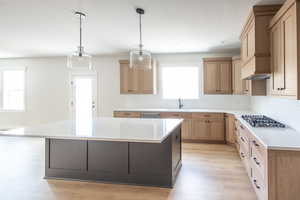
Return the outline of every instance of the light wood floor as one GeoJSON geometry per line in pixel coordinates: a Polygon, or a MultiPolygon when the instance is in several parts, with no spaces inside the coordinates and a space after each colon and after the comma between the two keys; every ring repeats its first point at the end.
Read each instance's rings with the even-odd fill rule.
{"type": "Polygon", "coordinates": [[[226,145],[198,144],[183,144],[183,166],[178,177],[175,187],[172,189],[123,185],[70,181],[54,180],[47,180],[43,179],[44,171],[44,140],[37,138],[25,138],[0,136],[0,199],[3,200],[255,200],[256,198],[245,171],[239,158],[234,148],[226,145]]]}

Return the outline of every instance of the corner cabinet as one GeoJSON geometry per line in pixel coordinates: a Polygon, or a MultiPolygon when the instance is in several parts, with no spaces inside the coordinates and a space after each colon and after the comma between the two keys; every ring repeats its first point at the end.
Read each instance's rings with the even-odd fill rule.
{"type": "Polygon", "coordinates": [[[242,71],[242,78],[244,79],[252,77],[254,75],[266,75],[270,73],[270,50],[269,33],[268,26],[270,21],[275,14],[279,9],[282,5],[261,5],[253,7],[249,16],[244,26],[240,37],[241,43],[241,49],[242,71]]]}
{"type": "Polygon", "coordinates": [[[300,44],[299,37],[300,31],[297,22],[300,18],[299,13],[299,8],[300,2],[296,0],[288,0],[282,7],[274,17],[270,24],[271,32],[270,30],[271,42],[271,86],[270,93],[272,96],[276,96],[294,99],[300,99],[299,92],[299,70],[300,52],[298,48],[300,44]]]}
{"type": "Polygon", "coordinates": [[[120,65],[120,93],[123,94],[156,94],[157,90],[157,64],[155,60],[152,60],[152,67],[151,69],[141,68],[130,68],[129,65],[129,61],[127,60],[121,60],[119,61],[120,65]]]}
{"type": "Polygon", "coordinates": [[[204,76],[204,94],[232,94],[232,59],[233,58],[230,57],[226,58],[203,58],[204,76]]]}

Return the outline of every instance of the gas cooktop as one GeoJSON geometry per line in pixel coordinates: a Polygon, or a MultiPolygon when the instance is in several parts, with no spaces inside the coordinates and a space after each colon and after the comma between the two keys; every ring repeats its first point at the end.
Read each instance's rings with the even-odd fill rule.
{"type": "Polygon", "coordinates": [[[263,115],[242,115],[242,118],[246,121],[253,127],[269,127],[280,128],[284,128],[287,126],[270,118],[263,115]]]}

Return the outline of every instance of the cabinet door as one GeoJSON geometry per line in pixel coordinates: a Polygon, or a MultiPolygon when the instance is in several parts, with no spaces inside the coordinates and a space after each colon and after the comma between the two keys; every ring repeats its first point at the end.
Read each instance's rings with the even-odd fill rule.
{"type": "Polygon", "coordinates": [[[246,80],[245,79],[244,84],[243,88],[244,86],[244,94],[247,95],[251,95],[251,80],[246,80]]]}
{"type": "Polygon", "coordinates": [[[185,119],[182,124],[182,139],[193,139],[192,130],[192,120],[188,119],[185,119]]]}
{"type": "Polygon", "coordinates": [[[145,69],[141,68],[136,70],[138,70],[138,89],[140,94],[152,94],[153,92],[153,73],[152,69],[145,69]]]}
{"type": "Polygon", "coordinates": [[[253,23],[247,35],[247,47],[248,51],[247,58],[248,59],[252,58],[255,54],[255,27],[254,23],[253,23]]]}
{"type": "Polygon", "coordinates": [[[282,41],[281,36],[281,23],[276,24],[271,30],[271,35],[270,33],[271,41],[271,58],[272,78],[272,89],[271,93],[276,95],[281,93],[280,87],[281,88],[285,87],[283,86],[284,70],[282,60],[283,60],[282,55],[282,49],[281,45],[282,41]]]}
{"type": "Polygon", "coordinates": [[[193,119],[192,122],[192,138],[194,139],[205,140],[209,140],[210,138],[210,131],[207,119],[193,119]]]}
{"type": "Polygon", "coordinates": [[[129,67],[129,63],[120,63],[120,90],[121,94],[132,93],[134,93],[132,94],[138,93],[139,89],[138,88],[138,70],[133,68],[131,68],[129,67]]]}
{"type": "Polygon", "coordinates": [[[246,81],[241,79],[241,60],[239,59],[232,61],[232,86],[233,94],[237,94],[239,95],[244,94],[245,83],[246,81]]]}
{"type": "Polygon", "coordinates": [[[248,57],[248,47],[247,42],[248,44],[248,39],[247,34],[243,39],[242,37],[241,44],[241,55],[242,63],[246,62],[246,61],[248,57]]]}
{"type": "Polygon", "coordinates": [[[209,129],[209,140],[218,141],[224,141],[225,139],[225,128],[224,119],[210,119],[209,121],[208,119],[209,129]]]}
{"type": "Polygon", "coordinates": [[[220,79],[219,64],[216,62],[205,62],[204,65],[204,93],[207,94],[216,94],[221,92],[220,90],[219,83],[220,79]]]}
{"type": "Polygon", "coordinates": [[[283,46],[283,63],[284,69],[280,73],[284,74],[282,82],[281,88],[283,88],[282,94],[286,96],[297,96],[297,84],[298,86],[297,79],[297,37],[296,14],[296,6],[294,6],[289,9],[289,11],[283,16],[282,21],[282,30],[283,30],[282,34],[283,46]]]}
{"type": "Polygon", "coordinates": [[[229,143],[234,144],[236,140],[235,135],[235,119],[234,115],[231,115],[227,114],[225,120],[226,126],[225,124],[226,130],[226,141],[229,143]]]}
{"type": "Polygon", "coordinates": [[[222,62],[219,64],[220,82],[220,89],[222,94],[231,94],[232,92],[232,66],[231,62],[222,62]]]}

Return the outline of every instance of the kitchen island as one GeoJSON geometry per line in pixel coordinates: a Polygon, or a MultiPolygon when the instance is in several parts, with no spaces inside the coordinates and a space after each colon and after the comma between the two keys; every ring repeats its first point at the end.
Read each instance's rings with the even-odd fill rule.
{"type": "Polygon", "coordinates": [[[146,185],[165,187],[172,187],[175,182],[178,173],[181,167],[181,119],[146,119],[98,118],[91,121],[82,122],[68,121],[64,121],[26,128],[12,130],[5,134],[10,135],[35,136],[45,138],[45,178],[67,179],[101,181],[106,182],[146,185]]]}

